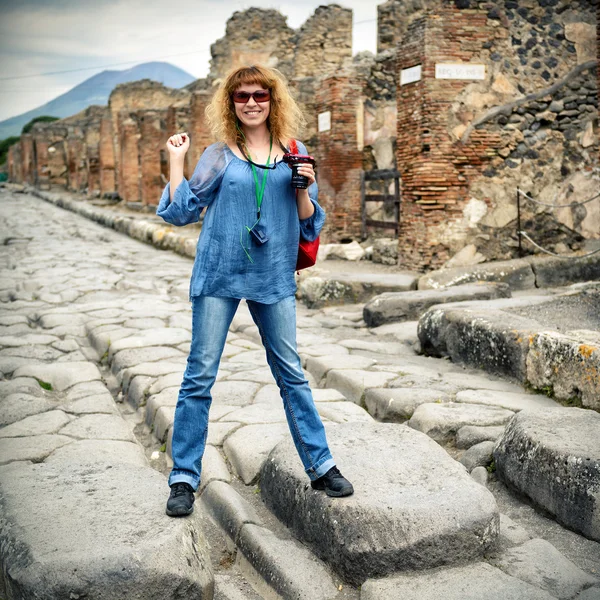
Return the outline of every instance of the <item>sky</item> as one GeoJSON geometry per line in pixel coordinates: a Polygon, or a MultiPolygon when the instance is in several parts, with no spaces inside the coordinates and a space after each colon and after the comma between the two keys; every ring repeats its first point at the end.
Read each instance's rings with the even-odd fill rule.
{"type": "MultiPolygon", "coordinates": [[[[119,70],[155,60],[168,62],[183,69],[196,78],[205,77],[209,69],[210,45],[224,35],[227,20],[234,12],[253,7],[277,9],[286,16],[288,25],[295,29],[301,26],[319,5],[326,4],[326,0],[254,0],[250,2],[239,0],[178,0],[174,2],[154,0],[0,0],[0,121],[38,107],[105,69],[119,70]]],[[[365,50],[376,51],[376,7],[384,0],[338,0],[338,4],[353,9],[353,53],[365,50]]]]}

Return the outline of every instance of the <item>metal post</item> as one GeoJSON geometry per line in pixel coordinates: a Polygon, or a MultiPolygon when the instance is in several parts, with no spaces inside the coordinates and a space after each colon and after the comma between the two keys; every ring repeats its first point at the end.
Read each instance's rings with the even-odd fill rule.
{"type": "Polygon", "coordinates": [[[520,196],[520,190],[521,189],[517,188],[517,220],[518,248],[518,252],[520,259],[523,255],[522,247],[521,224],[521,219],[520,196]]]}

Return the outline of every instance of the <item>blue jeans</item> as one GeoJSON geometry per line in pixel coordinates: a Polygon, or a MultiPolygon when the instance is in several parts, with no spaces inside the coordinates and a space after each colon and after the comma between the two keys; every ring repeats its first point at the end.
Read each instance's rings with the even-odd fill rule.
{"type": "MultiPolygon", "coordinates": [[[[169,478],[169,485],[179,482],[188,482],[195,490],[199,486],[201,475],[201,462],[205,448],[208,429],[209,411],[212,400],[211,389],[215,381],[228,330],[239,304],[240,299],[206,296],[192,297],[192,339],[190,352],[176,407],[173,429],[172,454],[174,465],[169,478]]],[[[280,391],[287,420],[294,443],[309,478],[313,480],[325,474],[335,463],[329,450],[323,425],[315,406],[310,387],[304,376],[296,346],[296,309],[294,295],[273,304],[263,304],[251,301],[247,302],[254,321],[258,327],[266,352],[267,360],[280,391]]]]}

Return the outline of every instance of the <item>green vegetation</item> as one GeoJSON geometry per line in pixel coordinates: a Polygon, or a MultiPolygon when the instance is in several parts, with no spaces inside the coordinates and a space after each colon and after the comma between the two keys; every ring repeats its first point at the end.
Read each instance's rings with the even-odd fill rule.
{"type": "Polygon", "coordinates": [[[495,472],[496,470],[495,460],[494,462],[493,458],[491,462],[488,467],[487,465],[487,470],[490,474],[495,472]]]}
{"type": "Polygon", "coordinates": [[[160,448],[159,451],[163,453],[167,452],[166,451],[166,443],[163,443],[160,448]]]}
{"type": "Polygon", "coordinates": [[[12,136],[0,141],[0,164],[4,164],[7,158],[8,152],[9,147],[15,143],[19,141],[20,137],[18,136],[12,136]]]}
{"type": "Polygon", "coordinates": [[[45,390],[50,391],[54,390],[53,389],[51,384],[40,379],[36,377],[37,378],[35,378],[40,386],[41,387],[45,390]]]}
{"type": "Polygon", "coordinates": [[[47,116],[39,116],[34,118],[25,125],[22,130],[22,135],[30,132],[34,123],[41,122],[53,122],[59,120],[59,117],[47,116]]]}

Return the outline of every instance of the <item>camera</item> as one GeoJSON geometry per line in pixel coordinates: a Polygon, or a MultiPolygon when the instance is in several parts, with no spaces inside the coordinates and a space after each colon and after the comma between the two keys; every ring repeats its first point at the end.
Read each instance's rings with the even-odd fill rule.
{"type": "Polygon", "coordinates": [[[292,188],[305,189],[308,187],[308,178],[299,174],[298,173],[298,167],[304,164],[311,164],[313,167],[316,163],[316,161],[312,156],[299,154],[285,153],[282,161],[289,165],[292,170],[292,188]]]}

